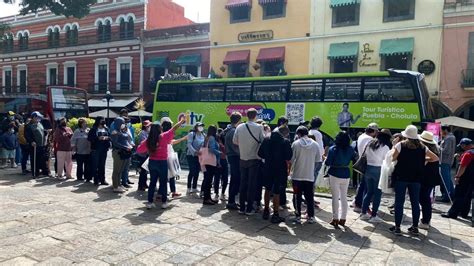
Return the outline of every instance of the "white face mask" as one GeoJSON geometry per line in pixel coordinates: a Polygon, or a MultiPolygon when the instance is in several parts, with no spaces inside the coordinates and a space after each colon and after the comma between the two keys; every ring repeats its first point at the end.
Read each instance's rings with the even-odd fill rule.
{"type": "Polygon", "coordinates": [[[203,132],[204,128],[202,126],[198,126],[200,127],[197,127],[197,131],[199,132],[203,132]]]}
{"type": "Polygon", "coordinates": [[[13,129],[8,130],[11,132],[9,133],[13,133],[11,134],[15,133],[15,130],[13,129]]]}

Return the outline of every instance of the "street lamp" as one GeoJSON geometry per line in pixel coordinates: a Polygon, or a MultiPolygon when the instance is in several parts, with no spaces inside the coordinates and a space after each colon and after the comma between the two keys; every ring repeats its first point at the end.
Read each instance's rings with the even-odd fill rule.
{"type": "Polygon", "coordinates": [[[112,96],[110,91],[108,89],[105,95],[103,101],[104,99],[107,103],[107,122],[109,121],[110,117],[109,118],[110,110],[110,102],[114,100],[113,96],[112,96]]]}

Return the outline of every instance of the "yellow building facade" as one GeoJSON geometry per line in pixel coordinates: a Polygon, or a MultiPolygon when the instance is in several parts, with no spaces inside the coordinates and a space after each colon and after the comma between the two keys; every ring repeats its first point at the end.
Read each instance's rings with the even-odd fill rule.
{"type": "Polygon", "coordinates": [[[308,39],[310,31],[311,0],[211,0],[211,68],[215,73],[224,77],[235,77],[285,74],[291,75],[296,74],[309,73],[309,65],[310,43],[308,39]]]}

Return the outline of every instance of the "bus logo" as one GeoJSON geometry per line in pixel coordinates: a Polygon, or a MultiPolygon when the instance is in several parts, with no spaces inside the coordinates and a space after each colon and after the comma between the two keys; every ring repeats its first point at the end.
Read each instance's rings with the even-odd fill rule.
{"type": "Polygon", "coordinates": [[[183,117],[185,118],[185,122],[184,125],[187,126],[193,126],[197,123],[199,122],[203,123],[204,117],[205,117],[204,114],[195,113],[195,112],[187,110],[187,111],[178,115],[178,120],[176,121],[180,121],[183,117]]]}

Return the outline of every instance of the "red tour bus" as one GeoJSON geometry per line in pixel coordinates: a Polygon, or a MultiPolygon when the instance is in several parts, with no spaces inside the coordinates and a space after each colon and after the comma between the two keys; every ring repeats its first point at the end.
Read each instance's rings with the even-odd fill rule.
{"type": "Polygon", "coordinates": [[[47,103],[46,107],[45,114],[48,114],[52,122],[53,122],[62,117],[66,117],[68,119],[75,117],[75,118],[84,117],[88,117],[89,114],[88,109],[88,95],[86,90],[80,88],[63,86],[48,86],[47,89],[47,103]]]}

